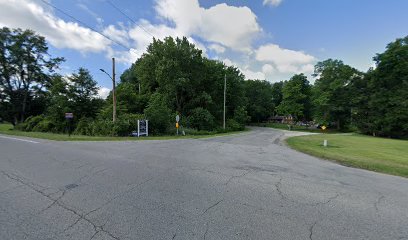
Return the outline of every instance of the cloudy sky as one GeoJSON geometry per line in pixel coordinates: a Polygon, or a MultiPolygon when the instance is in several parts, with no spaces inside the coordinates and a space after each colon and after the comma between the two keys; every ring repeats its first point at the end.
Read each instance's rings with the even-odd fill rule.
{"type": "Polygon", "coordinates": [[[329,58],[337,58],[365,72],[373,64],[372,58],[375,54],[384,51],[386,44],[399,37],[408,35],[408,1],[400,0],[241,0],[220,1],[216,0],[0,0],[0,26],[15,28],[31,29],[46,37],[52,55],[65,57],[67,61],[61,65],[61,73],[68,75],[82,66],[89,69],[101,87],[101,95],[106,95],[110,88],[110,79],[98,70],[102,68],[111,71],[111,57],[117,58],[117,70],[119,75],[144,52],[152,37],[161,38],[168,36],[186,36],[202,50],[205,56],[239,67],[248,79],[265,79],[272,82],[284,80],[297,73],[312,74],[314,63],[329,58]],[[102,33],[105,37],[93,30],[102,33]]]}

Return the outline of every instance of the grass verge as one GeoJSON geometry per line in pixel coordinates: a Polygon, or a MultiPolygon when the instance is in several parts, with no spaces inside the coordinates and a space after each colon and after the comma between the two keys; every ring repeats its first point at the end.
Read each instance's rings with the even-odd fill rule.
{"type": "MultiPolygon", "coordinates": [[[[339,133],[337,130],[333,129],[327,129],[323,131],[324,130],[318,129],[312,129],[305,126],[292,125],[291,128],[292,131],[310,132],[315,133],[339,133]]],[[[275,123],[253,123],[252,126],[265,127],[272,128],[285,130],[289,130],[288,125],[289,124],[275,123]]]]}
{"type": "MultiPolygon", "coordinates": [[[[176,136],[174,135],[162,136],[136,137],[118,137],[100,136],[96,136],[74,135],[69,136],[66,134],[49,133],[41,132],[26,132],[22,131],[14,130],[12,124],[0,124],[0,134],[19,136],[34,138],[44,139],[58,141],[126,141],[149,140],[160,140],[183,139],[198,139],[215,137],[224,136],[241,133],[244,131],[239,131],[223,133],[217,133],[205,135],[196,135],[176,136]]],[[[248,129],[243,130],[247,131],[248,129]]]]}
{"type": "Polygon", "coordinates": [[[341,164],[345,165],[398,176],[408,177],[408,141],[373,137],[356,134],[320,134],[316,135],[293,137],[286,139],[289,146],[302,152],[318,157],[335,161],[341,164]],[[328,139],[328,147],[323,147],[323,141],[328,139]]]}

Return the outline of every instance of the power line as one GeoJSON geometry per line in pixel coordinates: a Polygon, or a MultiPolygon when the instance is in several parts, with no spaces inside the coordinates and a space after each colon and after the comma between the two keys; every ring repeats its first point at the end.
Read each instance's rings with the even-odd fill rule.
{"type": "Polygon", "coordinates": [[[69,14],[61,9],[50,3],[44,0],[40,0],[40,1],[49,6],[55,9],[65,15],[77,22],[82,24],[83,25],[87,28],[97,33],[105,38],[118,45],[129,51],[133,51],[135,50],[128,47],[123,44],[112,39],[108,36],[104,34],[90,26],[80,20],[69,14]]]}
{"type": "Polygon", "coordinates": [[[107,0],[108,3],[119,12],[122,14],[137,26],[141,28],[142,30],[148,34],[153,37],[156,37],[148,31],[143,27],[140,25],[125,13],[112,3],[111,1],[107,0]]]}

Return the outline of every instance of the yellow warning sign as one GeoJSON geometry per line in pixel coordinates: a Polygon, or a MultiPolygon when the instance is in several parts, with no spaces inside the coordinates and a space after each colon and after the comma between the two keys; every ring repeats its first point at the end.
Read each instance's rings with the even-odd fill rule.
{"type": "Polygon", "coordinates": [[[179,124],[180,123],[176,122],[176,128],[179,128],[179,124]]]}
{"type": "Polygon", "coordinates": [[[323,126],[320,127],[322,128],[320,129],[325,130],[327,127],[323,125],[323,126]]]}

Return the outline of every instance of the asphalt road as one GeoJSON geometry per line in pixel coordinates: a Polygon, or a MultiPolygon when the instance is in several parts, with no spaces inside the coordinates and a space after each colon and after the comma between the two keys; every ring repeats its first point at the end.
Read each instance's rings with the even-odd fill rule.
{"type": "Polygon", "coordinates": [[[408,239],[408,179],[349,168],[293,151],[281,143],[284,132],[275,130],[254,128],[251,132],[233,136],[193,140],[107,142],[59,142],[22,138],[14,139],[7,136],[0,136],[0,240],[22,239],[182,239],[403,239],[408,239]]]}

